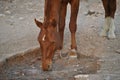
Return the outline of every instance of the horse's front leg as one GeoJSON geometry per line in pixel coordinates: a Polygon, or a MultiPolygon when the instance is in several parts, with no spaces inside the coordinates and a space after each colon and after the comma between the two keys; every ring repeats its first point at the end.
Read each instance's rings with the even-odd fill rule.
{"type": "Polygon", "coordinates": [[[60,56],[58,57],[62,58],[62,54],[63,44],[64,35],[65,23],[66,16],[67,6],[68,2],[66,2],[62,1],[61,3],[59,17],[59,32],[61,44],[60,42],[60,48],[55,52],[59,55],[56,55],[57,57],[60,56]]]}
{"type": "Polygon", "coordinates": [[[81,0],[72,0],[71,3],[71,15],[70,20],[69,27],[71,34],[71,50],[69,54],[69,57],[73,57],[76,58],[77,56],[77,49],[76,40],[76,36],[77,22],[77,18],[79,7],[79,1],[81,0]]]}
{"type": "Polygon", "coordinates": [[[107,36],[109,38],[115,38],[116,37],[114,32],[115,32],[114,18],[116,9],[116,0],[102,0],[105,11],[105,21],[104,25],[100,34],[102,36],[107,36]]]}

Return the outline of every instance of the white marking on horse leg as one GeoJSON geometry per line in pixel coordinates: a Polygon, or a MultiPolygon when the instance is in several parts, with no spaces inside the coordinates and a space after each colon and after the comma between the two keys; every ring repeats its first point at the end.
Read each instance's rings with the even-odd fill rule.
{"type": "Polygon", "coordinates": [[[55,53],[54,59],[62,58],[62,50],[57,50],[55,53]]]}
{"type": "Polygon", "coordinates": [[[75,49],[71,49],[69,53],[69,57],[72,58],[77,58],[77,50],[75,49]]]}
{"type": "Polygon", "coordinates": [[[45,40],[46,35],[44,35],[42,39],[42,41],[46,41],[45,40]]]}
{"type": "Polygon", "coordinates": [[[59,55],[61,59],[62,57],[62,50],[59,50],[59,55]]]}
{"type": "Polygon", "coordinates": [[[103,26],[101,31],[100,36],[106,37],[107,35],[107,33],[109,29],[109,19],[111,18],[108,17],[106,18],[105,19],[104,26],[103,26]]]}
{"type": "Polygon", "coordinates": [[[109,20],[109,25],[108,38],[112,39],[115,38],[116,38],[115,33],[115,28],[114,19],[110,17],[109,20]]]}

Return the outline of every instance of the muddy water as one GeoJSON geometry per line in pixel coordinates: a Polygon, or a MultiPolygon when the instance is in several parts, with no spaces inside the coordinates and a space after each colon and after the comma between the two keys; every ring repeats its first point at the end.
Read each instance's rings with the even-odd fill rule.
{"type": "Polygon", "coordinates": [[[41,57],[38,49],[30,52],[28,52],[24,54],[20,54],[7,59],[3,63],[2,62],[0,66],[1,74],[0,72],[1,76],[2,74],[1,79],[14,80],[74,80],[74,76],[78,74],[93,74],[97,73],[97,72],[100,68],[100,63],[98,58],[93,56],[90,56],[80,55],[79,59],[70,59],[67,57],[63,57],[62,59],[58,58],[54,59],[53,62],[53,66],[52,71],[42,71],[41,66],[41,60],[40,56],[41,57]]]}

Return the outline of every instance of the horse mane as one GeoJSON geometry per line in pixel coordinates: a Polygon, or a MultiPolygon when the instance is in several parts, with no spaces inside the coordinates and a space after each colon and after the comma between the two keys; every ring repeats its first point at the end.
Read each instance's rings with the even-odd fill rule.
{"type": "Polygon", "coordinates": [[[50,13],[52,6],[51,8],[52,4],[50,0],[45,0],[45,4],[44,15],[45,16],[44,21],[48,21],[46,20],[50,18],[50,13]]]}
{"type": "MultiPolygon", "coordinates": [[[[53,25],[55,28],[56,26],[57,25],[59,20],[58,21],[55,15],[53,14],[58,14],[58,16],[60,12],[57,13],[53,11],[56,11],[54,10],[55,8],[54,9],[55,5],[52,3],[56,0],[45,0],[45,4],[44,9],[45,7],[44,12],[44,24],[46,29],[48,26],[46,26],[50,24],[53,25]],[[53,17],[53,15],[54,15],[54,16],[53,17]]],[[[59,17],[57,18],[59,19],[59,17]]],[[[59,11],[59,10],[58,9],[58,11],[59,11]]]]}

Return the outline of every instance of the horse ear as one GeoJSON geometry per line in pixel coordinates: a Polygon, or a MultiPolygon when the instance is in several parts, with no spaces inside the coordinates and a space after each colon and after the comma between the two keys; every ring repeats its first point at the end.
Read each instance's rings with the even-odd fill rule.
{"type": "Polygon", "coordinates": [[[35,19],[34,20],[36,24],[39,28],[42,28],[42,24],[43,26],[42,22],[39,21],[35,19]]]}

